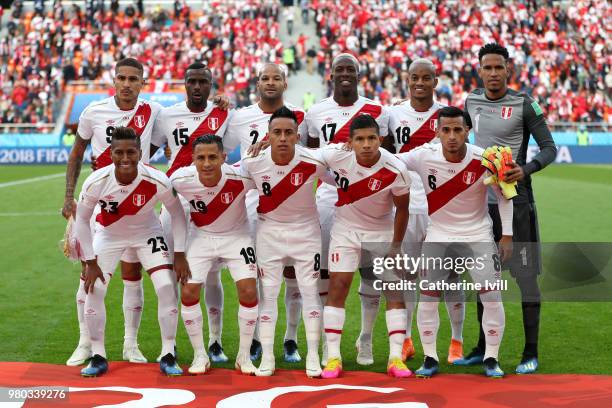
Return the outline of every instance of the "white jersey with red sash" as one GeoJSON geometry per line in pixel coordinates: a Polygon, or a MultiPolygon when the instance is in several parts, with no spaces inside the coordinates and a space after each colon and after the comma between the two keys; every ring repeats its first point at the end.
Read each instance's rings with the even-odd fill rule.
{"type": "Polygon", "coordinates": [[[422,179],[426,192],[431,223],[427,233],[450,238],[470,239],[475,242],[492,240],[492,223],[488,213],[487,196],[487,187],[484,183],[485,170],[481,163],[482,148],[468,144],[465,158],[459,163],[450,162],[444,157],[441,144],[426,144],[407,153],[402,153],[397,155],[409,170],[416,171],[422,179]]]}
{"type": "Polygon", "coordinates": [[[167,143],[171,151],[171,157],[167,173],[169,177],[179,168],[191,165],[192,161],[192,143],[197,137],[207,134],[215,134],[223,138],[232,112],[221,109],[212,104],[208,103],[204,111],[200,112],[191,112],[184,101],[162,109],[155,123],[151,138],[151,144],[160,147],[167,143]]]}
{"type": "MultiPolygon", "coordinates": [[[[264,112],[260,107],[258,103],[256,103],[247,107],[237,110],[231,118],[225,138],[228,144],[227,151],[232,151],[238,146],[240,146],[240,154],[243,159],[249,147],[259,141],[266,139],[270,117],[273,112],[264,112]]],[[[304,112],[302,109],[289,103],[285,103],[286,107],[295,113],[298,121],[298,133],[303,136],[305,135],[304,112]]]]}
{"type": "Polygon", "coordinates": [[[265,150],[255,157],[243,159],[241,168],[244,174],[253,179],[259,192],[258,219],[268,225],[280,225],[285,226],[289,224],[296,225],[318,223],[318,216],[313,189],[314,178],[323,176],[326,171],[326,167],[320,160],[316,151],[296,144],[294,158],[286,165],[276,165],[271,158],[271,147],[265,150]]]}
{"type": "Polygon", "coordinates": [[[381,157],[372,167],[365,167],[358,164],[354,151],[347,151],[334,144],[318,151],[324,163],[334,172],[337,189],[338,199],[336,203],[336,222],[340,223],[354,231],[393,231],[393,201],[392,196],[401,196],[409,193],[411,180],[405,167],[392,153],[380,148],[381,157]]]}
{"type": "MultiPolygon", "coordinates": [[[[365,97],[359,96],[357,100],[354,104],[346,106],[340,105],[331,97],[325,99],[313,105],[307,113],[305,119],[308,135],[309,138],[319,139],[319,146],[322,147],[328,144],[344,143],[348,141],[350,134],[349,130],[353,119],[359,115],[364,114],[368,114],[375,118],[380,128],[380,135],[387,135],[388,131],[388,115],[385,109],[379,103],[365,97]]],[[[320,188],[318,194],[318,199],[331,203],[336,201],[336,190],[324,184],[320,188]]]]}
{"type": "Polygon", "coordinates": [[[102,100],[90,103],[80,115],[77,132],[81,138],[91,141],[92,155],[95,160],[97,169],[110,165],[112,161],[110,155],[110,143],[113,130],[117,127],[123,126],[133,128],[140,139],[142,154],[142,162],[149,163],[151,134],[157,116],[162,108],[158,103],[139,99],[132,110],[121,110],[117,105],[113,96],[102,100]]]}
{"type": "MultiPolygon", "coordinates": [[[[398,105],[385,107],[389,114],[389,134],[393,139],[395,149],[396,153],[403,153],[411,150],[426,143],[430,143],[435,137],[437,125],[438,111],[445,106],[436,102],[426,111],[418,111],[413,108],[408,100],[398,105]]],[[[414,172],[409,172],[412,180],[410,203],[410,214],[427,214],[427,202],[424,189],[420,177],[414,172]]]]}
{"type": "Polygon", "coordinates": [[[195,166],[184,167],[174,172],[170,179],[175,190],[189,203],[191,224],[203,232],[218,235],[230,235],[244,232],[248,233],[248,227],[245,204],[246,191],[256,188],[254,182],[249,178],[242,175],[239,166],[231,166],[227,164],[222,164],[222,178],[215,187],[205,187],[200,180],[195,166]]]}
{"type": "Polygon", "coordinates": [[[118,182],[115,176],[115,166],[112,164],[94,172],[85,181],[81,195],[81,201],[91,208],[97,204],[101,206],[101,212],[96,216],[97,230],[109,234],[120,237],[135,237],[144,236],[155,230],[161,229],[155,209],[156,202],[160,201],[165,205],[172,205],[175,199],[170,181],[163,172],[139,162],[138,167],[138,176],[130,185],[123,185],[118,182]]]}

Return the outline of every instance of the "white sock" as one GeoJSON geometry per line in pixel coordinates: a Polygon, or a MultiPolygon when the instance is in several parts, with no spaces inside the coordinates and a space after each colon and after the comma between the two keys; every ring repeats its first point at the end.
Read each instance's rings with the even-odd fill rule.
{"type": "Polygon", "coordinates": [[[328,355],[328,361],[333,358],[341,358],[340,347],[342,331],[345,319],[345,309],[329,306],[324,306],[324,323],[328,355]]]}
{"type": "Polygon", "coordinates": [[[239,344],[239,354],[243,353],[248,355],[250,352],[250,348],[252,341],[258,317],[258,304],[256,303],[252,305],[247,305],[240,303],[238,310],[238,320],[240,337],[239,344]]]}
{"type": "Polygon", "coordinates": [[[106,359],[105,344],[105,335],[106,313],[104,300],[106,295],[110,275],[105,274],[106,284],[102,283],[100,279],[96,280],[93,292],[87,293],[85,304],[85,320],[88,328],[92,349],[92,355],[98,354],[106,359]]]}
{"type": "Polygon", "coordinates": [[[421,295],[417,311],[417,324],[425,356],[433,357],[437,361],[439,361],[436,346],[437,333],[439,328],[439,323],[440,323],[438,310],[439,298],[425,295],[422,292],[421,295]]]}
{"type": "Polygon", "coordinates": [[[403,292],[404,296],[404,301],[407,314],[406,323],[406,338],[411,338],[412,320],[413,322],[414,313],[416,305],[416,291],[407,290],[403,292]]]}
{"type": "Polygon", "coordinates": [[[387,310],[385,316],[389,339],[389,360],[396,358],[401,358],[402,354],[402,348],[404,340],[406,336],[406,330],[405,332],[407,314],[406,309],[390,309],[392,310],[387,310]]]}
{"type": "Polygon", "coordinates": [[[187,333],[194,350],[194,353],[201,354],[206,352],[203,340],[203,316],[200,303],[190,305],[181,304],[181,314],[185,327],[187,333]]]}
{"type": "Polygon", "coordinates": [[[223,286],[221,282],[220,271],[209,271],[205,285],[205,300],[208,317],[209,339],[209,346],[213,344],[216,340],[221,345],[223,309],[224,295],[223,286]]]}
{"type": "Polygon", "coordinates": [[[302,306],[302,297],[298,286],[297,279],[285,278],[285,299],[286,321],[287,325],[284,340],[293,340],[297,342],[297,329],[300,322],[300,317],[302,306]]]}
{"type": "Polygon", "coordinates": [[[465,316],[465,294],[463,290],[455,290],[451,291],[447,291],[444,293],[446,308],[451,326],[452,336],[453,339],[463,342],[462,333],[465,316]]]}
{"type": "Polygon", "coordinates": [[[86,321],[85,322],[84,308],[85,310],[86,294],[84,287],[85,281],[81,278],[79,281],[79,285],[78,289],[76,293],[76,298],[77,314],[79,326],[79,345],[90,345],[90,341],[89,334],[86,321]]]}
{"type": "Polygon", "coordinates": [[[144,295],[142,278],[136,281],[124,280],[123,303],[124,325],[125,329],[124,344],[129,345],[136,345],[137,343],[138,332],[141,320],[144,301],[144,295]]]}
{"type": "MultiPolygon", "coordinates": [[[[261,311],[263,296],[262,298],[263,291],[262,286],[261,279],[258,278],[256,283],[257,293],[257,299],[259,299],[258,308],[258,313],[259,317],[261,316],[261,311]]],[[[259,319],[258,317],[253,337],[254,340],[259,341],[260,337],[259,332],[260,322],[260,318],[259,319]]]]}
{"type": "Polygon", "coordinates": [[[164,356],[169,353],[174,354],[174,347],[175,343],[178,319],[177,300],[174,288],[175,284],[172,280],[170,270],[166,269],[160,269],[151,274],[152,282],[158,298],[158,319],[160,328],[162,343],[162,350],[161,355],[164,356]]]}
{"type": "Polygon", "coordinates": [[[492,291],[490,292],[479,294],[484,308],[482,320],[482,325],[485,336],[486,345],[484,359],[491,357],[498,359],[499,350],[505,327],[505,316],[503,304],[501,300],[501,295],[499,291],[492,291]]]}
{"type": "Polygon", "coordinates": [[[308,354],[314,354],[318,355],[319,343],[321,334],[322,318],[322,308],[319,297],[318,288],[315,284],[311,286],[304,286],[301,288],[303,305],[302,309],[306,338],[307,342],[308,354]]]}
{"type": "Polygon", "coordinates": [[[360,284],[359,292],[361,303],[361,324],[360,339],[365,340],[371,340],[374,326],[378,313],[380,302],[380,291],[373,290],[373,281],[369,281],[362,278],[360,284]]]}
{"type": "Polygon", "coordinates": [[[277,301],[280,290],[280,285],[264,286],[262,284],[262,297],[259,315],[259,334],[262,347],[262,359],[267,358],[273,358],[273,352],[275,332],[275,328],[278,316],[278,308],[277,301]]]}

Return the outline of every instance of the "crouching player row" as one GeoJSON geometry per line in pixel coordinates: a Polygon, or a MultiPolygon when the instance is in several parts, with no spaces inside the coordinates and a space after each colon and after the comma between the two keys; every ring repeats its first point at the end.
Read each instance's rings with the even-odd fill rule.
{"type": "Polygon", "coordinates": [[[103,374],[108,370],[104,340],[106,319],[105,299],[109,281],[122,255],[127,251],[135,252],[139,260],[150,276],[158,299],[158,316],[162,341],[160,368],[166,375],[179,375],[183,372],[176,362],[174,348],[178,318],[176,284],[172,266],[179,276],[183,276],[188,273],[184,252],[186,228],[186,222],[183,209],[179,201],[173,194],[169,179],[162,172],[138,162],[142,155],[140,140],[133,129],[120,126],[112,132],[111,153],[112,164],[94,172],[85,181],[77,208],[75,230],[86,267],[85,290],[87,294],[85,302],[85,319],[90,336],[93,355],[88,365],[80,372],[84,376],[95,376],[103,374]],[[170,253],[155,208],[157,202],[162,202],[172,217],[173,233],[175,240],[174,254],[170,253]],[[98,227],[95,232],[91,230],[90,220],[97,204],[102,208],[96,219],[98,227]]]}

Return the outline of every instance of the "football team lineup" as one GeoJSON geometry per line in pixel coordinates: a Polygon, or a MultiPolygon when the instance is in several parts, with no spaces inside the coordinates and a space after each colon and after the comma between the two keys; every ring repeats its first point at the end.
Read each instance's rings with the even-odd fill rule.
{"type": "MultiPolygon", "coordinates": [[[[42,350],[27,350],[15,334],[8,334],[8,360],[66,363],[78,375],[95,378],[99,386],[132,367],[158,358],[160,372],[168,376],[214,374],[216,367],[234,367],[240,374],[277,378],[287,368],[305,370],[304,385],[320,377],[316,390],[326,386],[325,379],[353,378],[351,370],[384,372],[396,382],[409,377],[431,378],[441,372],[476,373],[498,379],[507,374],[572,373],[610,374],[612,364],[604,330],[595,334],[587,327],[604,326],[607,303],[550,303],[541,307],[538,277],[547,260],[540,257],[539,245],[522,245],[541,241],[610,241],[605,220],[597,219],[597,211],[609,211],[609,204],[591,202],[593,212],[562,199],[562,186],[570,185],[586,197],[610,190],[608,166],[571,166],[573,180],[565,180],[567,168],[550,166],[556,150],[539,105],[531,99],[502,85],[508,51],[491,43],[478,54],[485,88],[472,92],[463,109],[441,106],[432,100],[436,77],[432,62],[419,58],[409,67],[410,100],[387,108],[357,94],[358,63],[351,54],[339,54],[332,63],[333,96],[312,106],[306,113],[282,100],[287,78],[276,64],[264,64],[257,79],[261,101],[244,109],[230,111],[223,96],[209,102],[212,72],[197,62],[188,67],[185,78],[186,101],[167,108],[137,98],[142,84],[142,65],[130,57],[116,63],[115,96],[91,104],[80,117],[77,140],[67,165],[63,215],[70,220],[65,239],[66,255],[76,263],[71,268],[47,246],[40,252],[54,261],[44,270],[82,270],[76,298],[77,321],[67,306],[68,288],[77,286],[77,274],[63,274],[46,288],[61,297],[56,323],[72,329],[57,334],[51,321],[34,329],[51,340],[42,350]],[[587,340],[593,349],[604,351],[588,367],[559,357],[568,338],[577,343],[587,340]],[[167,144],[171,160],[166,173],[146,165],[150,156],[167,144]],[[530,162],[525,162],[524,125],[542,148],[530,162]],[[80,175],[83,155],[91,143],[94,173],[80,175]],[[238,165],[226,164],[227,153],[239,147],[242,159],[238,165]],[[439,357],[436,337],[448,339],[449,348],[439,357]],[[68,345],[79,331],[78,345],[66,362],[68,345]],[[268,131],[263,141],[252,133],[253,124],[268,131]],[[517,292],[519,301],[503,302],[509,288],[517,292]],[[379,243],[364,258],[362,243],[379,243]],[[406,278],[405,270],[419,270],[418,277],[406,278]],[[437,311],[443,299],[449,316],[437,311]],[[117,276],[122,276],[123,293],[117,290],[117,276]],[[277,304],[283,286],[284,309],[277,304]],[[573,321],[588,312],[590,321],[573,321]],[[476,144],[466,142],[473,131],[476,144]],[[533,193],[538,197],[537,219],[533,193]],[[132,364],[114,363],[120,357],[132,364]],[[522,116],[510,125],[512,115],[522,116]],[[403,125],[409,137],[401,138],[403,125]]],[[[0,218],[23,239],[47,234],[46,244],[61,229],[44,202],[35,201],[30,211],[22,211],[28,198],[15,193],[0,206],[0,218]],[[20,214],[41,224],[35,230],[20,226],[20,214]]],[[[57,196],[59,167],[36,168],[30,177],[8,170],[0,180],[0,188],[57,196]]],[[[26,290],[8,280],[6,310],[18,310],[10,303],[26,290]]],[[[41,270],[41,260],[25,258],[21,266],[41,270]]],[[[20,365],[5,367],[27,379],[20,365]]],[[[511,375],[513,387],[527,384],[511,375]]],[[[32,309],[27,325],[38,322],[32,309]]]]}

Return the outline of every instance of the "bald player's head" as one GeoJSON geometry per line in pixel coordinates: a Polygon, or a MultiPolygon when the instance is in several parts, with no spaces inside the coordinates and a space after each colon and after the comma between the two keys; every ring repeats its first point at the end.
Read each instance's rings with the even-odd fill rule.
{"type": "MultiPolygon", "coordinates": [[[[413,61],[410,65],[408,71],[408,85],[410,93],[410,98],[413,104],[417,103],[423,105],[428,105],[433,104],[434,89],[437,87],[438,81],[436,77],[436,68],[432,61],[424,58],[420,58],[413,61]]],[[[422,108],[429,108],[426,106],[422,106],[422,108]]]]}
{"type": "Polygon", "coordinates": [[[271,73],[273,72],[278,73],[284,77],[282,78],[286,78],[286,73],[282,66],[278,64],[272,63],[266,63],[264,64],[263,64],[258,73],[258,78],[262,78],[260,77],[265,73],[271,73]]]}
{"type": "Polygon", "coordinates": [[[424,58],[418,58],[411,63],[408,69],[409,74],[410,73],[418,68],[421,68],[429,70],[431,74],[435,77],[436,75],[436,68],[434,64],[431,60],[424,58]]]}
{"type": "Polygon", "coordinates": [[[353,64],[355,68],[357,73],[359,73],[359,63],[357,59],[354,55],[347,53],[341,53],[334,58],[332,62],[332,66],[331,68],[333,73],[335,67],[340,63],[349,62],[353,64]]]}
{"type": "Polygon", "coordinates": [[[257,89],[262,99],[272,102],[283,98],[283,94],[287,87],[286,75],[284,70],[280,65],[271,63],[265,63],[262,67],[258,75],[257,85],[257,89]]]}

